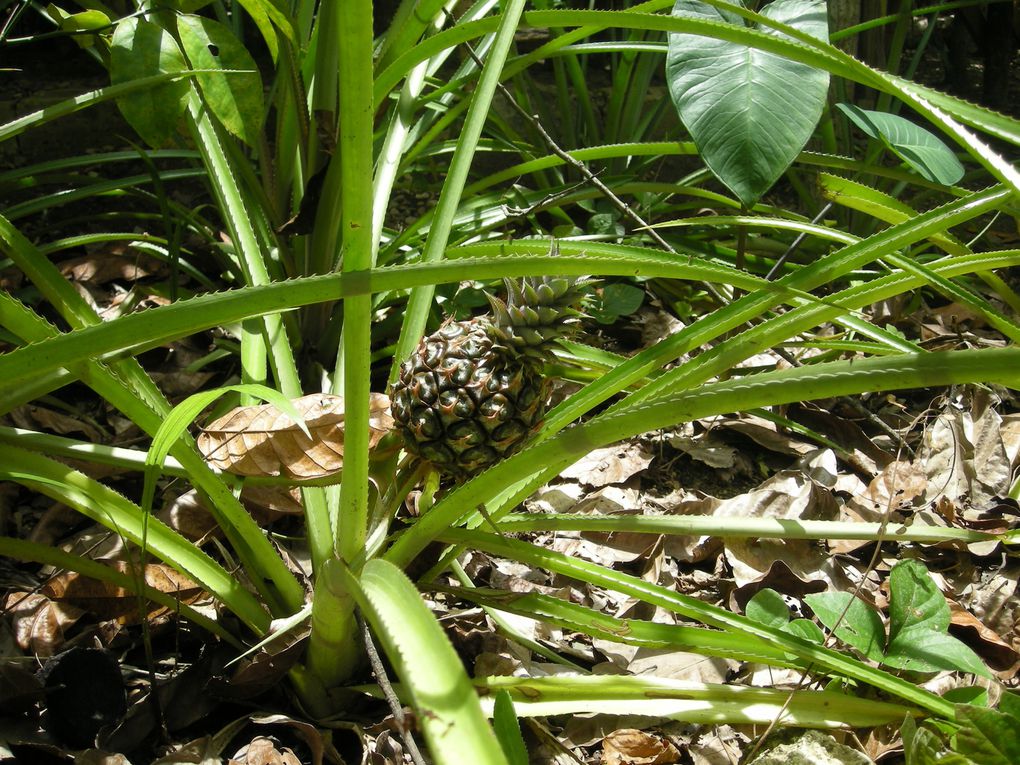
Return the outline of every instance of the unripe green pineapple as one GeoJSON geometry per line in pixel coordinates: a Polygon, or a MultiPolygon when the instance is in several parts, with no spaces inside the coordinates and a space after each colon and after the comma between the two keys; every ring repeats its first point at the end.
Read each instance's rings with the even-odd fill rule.
{"type": "Polygon", "coordinates": [[[576,308],[589,281],[576,279],[543,277],[518,283],[505,279],[508,295],[506,303],[488,295],[493,315],[455,322],[449,319],[435,333],[423,339],[411,357],[404,362],[390,395],[393,416],[409,451],[432,463],[440,472],[463,480],[519,450],[536,430],[545,415],[550,383],[543,373],[543,365],[552,358],[552,346],[571,330],[581,313],[576,308]]]}

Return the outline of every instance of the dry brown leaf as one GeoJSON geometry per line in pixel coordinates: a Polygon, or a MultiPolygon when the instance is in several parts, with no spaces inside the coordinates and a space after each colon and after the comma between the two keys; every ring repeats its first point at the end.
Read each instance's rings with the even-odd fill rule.
{"type": "Polygon", "coordinates": [[[98,427],[77,417],[72,416],[39,406],[33,405],[24,405],[11,411],[10,416],[16,426],[32,430],[46,430],[63,435],[79,433],[87,440],[94,443],[106,443],[109,439],[98,427]]]}
{"type": "Polygon", "coordinates": [[[17,644],[23,649],[39,657],[53,656],[65,641],[64,632],[81,618],[85,612],[69,604],[61,604],[53,601],[46,594],[11,591],[0,604],[0,609],[9,615],[17,644]]]}
{"type": "Polygon", "coordinates": [[[751,740],[750,735],[729,725],[710,726],[689,744],[687,751],[691,758],[693,765],[731,765],[740,761],[751,740]]]}
{"type": "Polygon", "coordinates": [[[695,437],[678,434],[673,435],[668,438],[668,443],[674,448],[686,454],[692,458],[710,467],[720,469],[734,467],[737,459],[737,448],[728,444],[713,431],[699,434],[695,437]]]}
{"type": "Polygon", "coordinates": [[[321,765],[325,758],[333,762],[343,762],[342,758],[332,743],[330,735],[319,728],[303,720],[294,718],[283,714],[253,714],[249,721],[256,725],[281,726],[288,728],[303,740],[310,753],[310,765],[321,765]]]}
{"type": "Polygon", "coordinates": [[[646,675],[695,683],[724,683],[731,679],[740,666],[739,662],[719,657],[706,656],[702,654],[668,649],[652,649],[640,646],[626,668],[627,672],[634,675],[646,675]]]}
{"type": "Polygon", "coordinates": [[[625,443],[595,450],[563,471],[561,477],[569,479],[576,479],[593,488],[598,488],[613,484],[623,483],[632,476],[648,467],[653,456],[642,443],[636,442],[625,443]]]}
{"type": "Polygon", "coordinates": [[[240,661],[230,678],[216,676],[210,679],[207,686],[217,697],[238,701],[249,700],[282,683],[287,673],[301,657],[304,646],[303,640],[283,638],[270,645],[270,651],[264,649],[240,661]]]}
{"type": "MultiPolygon", "coordinates": [[[[596,554],[595,559],[604,565],[610,565],[621,562],[630,562],[645,556],[656,543],[658,536],[633,532],[611,532],[587,531],[580,534],[581,538],[593,543],[603,549],[596,554]]],[[[638,514],[636,507],[640,500],[640,494],[635,490],[611,486],[595,491],[575,506],[573,512],[580,514],[620,516],[638,514]]]]}
{"type": "MultiPolygon", "coordinates": [[[[692,563],[698,563],[715,555],[723,547],[721,538],[712,536],[671,535],[664,539],[666,555],[677,560],[692,563]]],[[[714,514],[724,501],[713,497],[692,498],[683,493],[676,493],[657,501],[665,508],[668,515],[688,515],[709,516],[714,514]]]]}
{"type": "Polygon", "coordinates": [[[74,281],[101,284],[114,280],[132,281],[153,276],[167,274],[167,268],[164,262],[148,254],[120,245],[111,248],[107,251],[99,251],[83,256],[62,261],[59,265],[61,274],[74,281]]]}
{"type": "Polygon", "coordinates": [[[44,698],[44,692],[42,684],[36,675],[34,665],[24,666],[19,661],[11,659],[0,660],[0,715],[28,715],[36,703],[44,698]]]}
{"type": "Polygon", "coordinates": [[[738,418],[726,416],[707,418],[701,422],[710,424],[713,429],[723,431],[730,430],[740,433],[766,449],[782,454],[793,455],[800,455],[808,452],[816,448],[815,444],[807,443],[802,439],[778,431],[775,423],[753,415],[741,414],[738,418]]]}
{"type": "Polygon", "coordinates": [[[216,519],[202,503],[201,498],[196,491],[192,489],[171,500],[157,513],[157,517],[165,524],[191,541],[199,540],[212,533],[219,533],[219,528],[216,519]]]}
{"type": "Polygon", "coordinates": [[[996,633],[955,600],[948,599],[951,611],[951,628],[955,627],[952,633],[961,638],[969,645],[987,662],[992,669],[997,671],[1010,670],[1011,676],[1020,662],[1020,655],[996,633]]]}
{"type": "Polygon", "coordinates": [[[281,752],[270,738],[258,736],[247,745],[237,752],[228,762],[233,765],[303,765],[291,749],[283,747],[281,752]]]}
{"type": "MultiPolygon", "coordinates": [[[[344,426],[344,409],[342,397],[326,394],[312,394],[293,401],[313,439],[308,438],[297,424],[272,404],[237,408],[207,426],[198,437],[199,449],[213,467],[242,476],[285,476],[298,479],[310,479],[328,476],[341,470],[343,462],[344,426]]],[[[374,446],[392,427],[392,419],[388,413],[389,400],[384,394],[373,393],[370,405],[370,446],[374,446]]]]}
{"type": "Polygon", "coordinates": [[[621,729],[607,735],[604,741],[602,760],[605,765],[668,765],[679,762],[680,755],[677,749],[668,741],[658,736],[634,729],[621,729]]]}
{"type": "Polygon", "coordinates": [[[304,511],[300,487],[247,485],[242,491],[241,498],[248,510],[258,519],[263,519],[268,522],[282,515],[301,515],[304,511]]]}
{"type": "MultiPolygon", "coordinates": [[[[714,513],[715,518],[731,517],[832,520],[839,514],[836,502],[830,493],[797,473],[786,471],[777,474],[763,483],[755,490],[722,502],[714,513]]],[[[821,578],[828,581],[838,568],[825,548],[820,544],[809,540],[787,539],[751,539],[729,538],[724,541],[724,554],[733,571],[734,579],[739,587],[760,579],[777,560],[782,560],[799,579],[808,580],[821,578]]]]}
{"type": "Polygon", "coordinates": [[[731,593],[732,602],[739,610],[744,611],[749,601],[762,589],[771,589],[780,594],[801,600],[807,595],[825,591],[827,587],[826,582],[815,580],[807,580],[797,576],[784,561],[776,560],[769,568],[760,579],[737,588],[731,593]]]}
{"type": "Polygon", "coordinates": [[[121,754],[111,753],[96,749],[91,749],[83,752],[76,756],[74,765],[131,765],[130,760],[121,754]]]}
{"type": "Polygon", "coordinates": [[[920,458],[928,476],[927,501],[935,501],[941,494],[954,501],[964,500],[971,505],[978,506],[986,504],[997,496],[1004,496],[1009,488],[1011,477],[1011,465],[1000,431],[1001,418],[992,405],[989,396],[975,391],[968,410],[953,407],[940,416],[926,438],[927,453],[920,458]]]}
{"type": "MultiPolygon", "coordinates": [[[[118,586],[72,572],[68,572],[51,578],[42,591],[56,602],[89,612],[102,620],[116,620],[122,624],[137,624],[139,620],[139,601],[136,595],[118,586]]],[[[145,566],[145,580],[150,587],[186,603],[191,603],[201,597],[203,591],[197,584],[165,564],[153,563],[145,566]]],[[[166,614],[167,609],[163,606],[149,602],[147,617],[151,620],[166,614]]],[[[124,561],[112,561],[108,565],[123,573],[129,573],[129,566],[124,561]]]]}

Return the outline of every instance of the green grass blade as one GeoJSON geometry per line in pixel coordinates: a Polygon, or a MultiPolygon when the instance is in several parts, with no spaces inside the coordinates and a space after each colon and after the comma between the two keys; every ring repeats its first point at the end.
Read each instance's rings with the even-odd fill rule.
{"type": "Polygon", "coordinates": [[[1020,385],[1020,348],[916,354],[905,354],[846,362],[835,362],[761,374],[753,377],[705,385],[693,391],[674,386],[656,398],[603,414],[583,424],[575,426],[496,465],[448,495],[395,541],[385,557],[398,565],[405,565],[445,529],[455,525],[506,487],[527,476],[544,471],[558,471],[597,448],[642,433],[717,414],[794,402],[874,391],[974,382],[994,382],[1016,388],[1020,385]]]}
{"type": "Polygon", "coordinates": [[[154,555],[199,583],[219,599],[252,629],[261,634],[269,625],[269,615],[260,603],[238,580],[192,543],[155,518],[145,519],[141,509],[113,490],[58,462],[13,446],[6,446],[0,461],[0,477],[20,483],[66,504],[136,545],[142,544],[144,535],[147,548],[154,555]]]}
{"type": "Polygon", "coordinates": [[[547,242],[519,242],[511,247],[489,246],[493,257],[448,259],[443,262],[380,269],[358,274],[328,274],[207,295],[119,318],[111,322],[65,334],[0,356],[0,379],[6,387],[88,359],[114,358],[137,352],[218,325],[233,323],[250,317],[361,294],[401,290],[420,285],[460,281],[467,271],[478,279],[550,274],[550,267],[562,275],[606,274],[720,281],[760,289],[764,281],[719,265],[676,259],[659,252],[599,245],[597,251],[615,255],[579,255],[571,253],[597,248],[576,243],[569,247],[563,246],[554,266],[549,262],[547,242]],[[520,257],[498,257],[501,248],[513,253],[531,253],[520,257]]]}
{"type": "Polygon", "coordinates": [[[952,704],[906,680],[900,679],[841,653],[747,618],[624,573],[610,570],[578,558],[547,550],[532,544],[491,534],[459,529],[448,529],[441,536],[444,541],[465,545],[496,555],[536,566],[633,597],[697,621],[738,635],[746,633],[766,641],[830,673],[854,679],[874,686],[943,717],[952,718],[952,704]]]}
{"type": "Polygon", "coordinates": [[[636,715],[670,718],[688,723],[750,725],[768,726],[777,722],[783,726],[818,728],[867,727],[901,722],[906,715],[919,716],[917,710],[898,704],[854,697],[834,691],[790,690],[685,681],[649,676],[560,676],[538,678],[490,677],[475,681],[491,696],[502,689],[510,693],[517,713],[522,716],[546,716],[583,714],[636,715]]]}
{"type": "Polygon", "coordinates": [[[151,76],[90,91],[76,97],[48,106],[0,126],[0,142],[21,134],[31,129],[97,104],[132,94],[149,90],[156,86],[197,75],[199,71],[174,72],[151,76]]]}
{"type": "MultiPolygon", "coordinates": [[[[27,540],[0,537],[0,555],[17,560],[47,565],[63,571],[71,571],[104,582],[137,595],[138,578],[130,573],[120,571],[93,559],[73,554],[56,547],[27,540]]],[[[215,635],[239,650],[243,650],[243,644],[217,621],[175,598],[170,594],[145,585],[142,594],[148,599],[163,606],[215,635]]]]}
{"type": "MultiPolygon", "coordinates": [[[[500,14],[496,36],[484,65],[465,120],[436,209],[435,215],[421,259],[425,263],[437,262],[446,250],[455,213],[459,204],[473,158],[524,6],[523,0],[510,0],[500,14]]],[[[409,298],[389,377],[391,381],[397,377],[400,363],[410,355],[421,337],[434,294],[434,286],[428,285],[415,289],[409,298]]]]}
{"type": "MultiPolygon", "coordinates": [[[[611,373],[581,391],[550,412],[547,418],[547,426],[554,432],[609,397],[623,390],[665,364],[743,324],[756,319],[783,301],[782,292],[755,291],[697,321],[658,344],[634,356],[611,373]]],[[[906,246],[996,208],[1009,197],[1009,192],[1000,187],[971,195],[925,213],[866,239],[847,246],[777,281],[775,286],[791,288],[806,293],[839,278],[895,249],[906,246]]],[[[641,393],[643,397],[676,385],[675,377],[690,374],[691,370],[681,368],[663,376],[641,393]]],[[[728,369],[752,350],[742,345],[746,353],[734,348],[734,357],[718,362],[728,369]]]]}
{"type": "Polygon", "coordinates": [[[967,543],[987,542],[1001,539],[1001,535],[966,529],[908,524],[889,524],[792,519],[682,516],[555,514],[509,514],[495,523],[505,533],[518,533],[536,531],[596,531],[678,535],[710,536],[722,538],[826,539],[878,540],[884,538],[905,542],[934,544],[951,541],[967,543]]]}
{"type": "MultiPolygon", "coordinates": [[[[190,442],[176,446],[173,453],[186,469],[194,485],[208,497],[210,508],[257,587],[274,610],[292,610],[299,608],[304,598],[303,588],[265,537],[262,531],[231,491],[211,470],[190,442]]],[[[171,406],[134,359],[116,361],[115,372],[99,362],[87,352],[76,361],[65,366],[149,434],[156,434],[171,406]]],[[[93,310],[45,257],[6,220],[0,217],[0,245],[60,312],[71,326],[99,329],[103,326],[93,310]]],[[[26,341],[45,342],[60,338],[57,328],[4,294],[0,299],[0,320],[26,341]]],[[[18,390],[9,385],[0,390],[0,410],[7,411],[23,398],[30,400],[42,392],[40,388],[33,389],[32,381],[40,379],[56,388],[68,381],[63,377],[38,373],[26,375],[27,385],[18,390]]]]}
{"type": "Polygon", "coordinates": [[[487,608],[519,615],[597,638],[646,648],[695,652],[707,656],[714,656],[743,661],[766,663],[776,666],[798,666],[795,656],[769,642],[753,636],[694,626],[663,624],[631,618],[620,619],[560,598],[535,592],[524,593],[462,588],[454,591],[458,596],[487,608]]]}

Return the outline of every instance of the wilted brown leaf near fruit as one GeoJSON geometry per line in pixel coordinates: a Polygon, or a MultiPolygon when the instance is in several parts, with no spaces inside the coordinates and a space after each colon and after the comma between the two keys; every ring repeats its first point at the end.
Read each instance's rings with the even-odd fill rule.
{"type": "MultiPolygon", "coordinates": [[[[339,471],[343,464],[344,430],[344,405],[342,397],[326,394],[312,394],[293,401],[311,436],[311,440],[290,417],[271,404],[237,408],[207,426],[199,436],[197,446],[213,467],[242,476],[284,476],[297,479],[312,479],[327,476],[339,471]]],[[[370,446],[374,446],[392,427],[392,419],[389,414],[389,400],[385,395],[373,393],[370,405],[370,446]]]]}

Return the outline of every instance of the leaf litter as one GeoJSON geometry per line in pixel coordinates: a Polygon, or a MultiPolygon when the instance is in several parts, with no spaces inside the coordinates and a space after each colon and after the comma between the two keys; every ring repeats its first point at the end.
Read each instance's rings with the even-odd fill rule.
{"type": "MultiPolygon", "coordinates": [[[[750,414],[717,417],[598,450],[527,500],[526,510],[612,516],[647,515],[907,523],[999,531],[1017,527],[1020,510],[1006,495],[1020,460],[1020,419],[986,390],[951,390],[914,423],[905,415],[917,402],[876,398],[870,403],[896,424],[896,438],[874,432],[865,419],[849,417],[835,402],[790,406],[782,414],[796,429],[750,414]]],[[[117,725],[101,731],[94,742],[108,750],[133,751],[157,731],[134,631],[142,618],[156,637],[162,706],[182,711],[165,722],[176,747],[159,761],[280,762],[341,761],[336,737],[362,751],[365,762],[398,763],[405,757],[399,733],[385,724],[331,732],[290,717],[270,736],[257,732],[264,720],[237,705],[290,709],[280,692],[282,680],[303,649],[303,631],[227,668],[236,651],[211,644],[164,608],[139,611],[136,597],[76,575],[43,568],[38,591],[7,589],[1,602],[8,639],[0,660],[0,685],[13,708],[29,718],[29,728],[0,734],[0,748],[14,736],[26,752],[59,746],[30,726],[44,706],[33,672],[26,672],[19,659],[26,653],[43,659],[79,644],[118,652],[127,677],[128,712],[117,725]],[[240,713],[231,749],[218,734],[187,737],[201,717],[214,711],[240,713]]],[[[865,541],[774,539],[618,532],[535,532],[531,538],[551,549],[621,570],[739,613],[762,591],[776,592],[793,618],[812,618],[806,599],[817,593],[852,590],[886,616],[890,607],[886,583],[893,567],[902,557],[925,562],[950,608],[949,632],[976,652],[1002,682],[1015,683],[1020,662],[1020,606],[1017,589],[1018,566],[992,546],[886,542],[873,566],[874,544],[865,541]]],[[[687,681],[793,689],[801,673],[674,649],[629,645],[503,612],[504,634],[483,611],[453,596],[438,596],[432,603],[475,675],[539,676],[577,671],[552,662],[519,641],[524,638],[598,674],[631,674],[687,681]]],[[[696,726],[662,717],[581,714],[526,722],[534,762],[705,763],[737,762],[762,731],[743,725],[696,726]]],[[[342,466],[342,401],[311,395],[302,410],[329,452],[309,458],[294,423],[268,406],[238,409],[205,428],[206,448],[219,468],[248,475],[328,476],[342,466]]],[[[677,625],[683,622],[670,612],[516,562],[470,553],[463,566],[475,583],[508,592],[544,594],[623,619],[677,625]]],[[[167,500],[159,516],[184,535],[223,554],[215,524],[194,491],[167,500]]],[[[86,531],[69,543],[60,505],[53,505],[35,534],[123,568],[118,537],[86,531]]],[[[241,498],[262,525],[285,530],[301,510],[299,492],[282,487],[248,486],[241,498]]],[[[37,408],[23,424],[81,435],[102,426],[103,417],[43,413],[37,408]]],[[[168,571],[149,563],[148,582],[193,604],[204,597],[168,571]]],[[[875,730],[861,734],[864,751],[873,758],[898,751],[898,737],[875,730]]],[[[941,691],[965,684],[958,672],[937,672],[926,684],[941,691]]],[[[78,759],[86,762],[127,762],[126,757],[88,748],[78,759]]],[[[280,547],[296,572],[308,571],[301,546],[280,547]]],[[[388,430],[384,402],[376,403],[374,442],[388,430]]]]}

